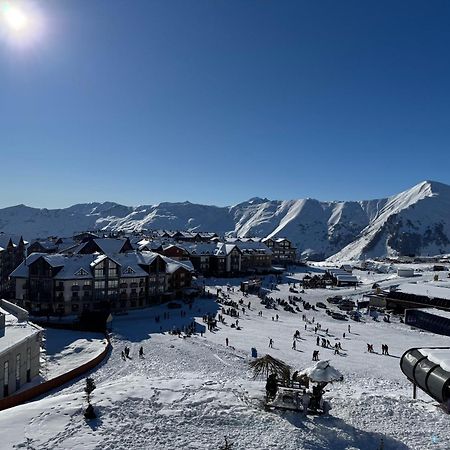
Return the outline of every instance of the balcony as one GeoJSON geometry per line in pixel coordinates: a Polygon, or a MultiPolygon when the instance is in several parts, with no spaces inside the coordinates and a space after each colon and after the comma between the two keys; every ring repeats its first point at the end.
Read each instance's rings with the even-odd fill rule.
{"type": "Polygon", "coordinates": [[[64,291],[64,285],[56,285],[55,287],[55,291],[59,292],[64,291]]]}
{"type": "Polygon", "coordinates": [[[132,282],[134,283],[130,283],[130,288],[137,288],[138,287],[138,283],[132,282]]]}
{"type": "Polygon", "coordinates": [[[119,286],[121,288],[125,288],[125,290],[128,286],[128,284],[126,283],[120,283],[119,286]]]}
{"type": "Polygon", "coordinates": [[[92,286],[91,288],[91,285],[84,285],[83,288],[84,291],[88,291],[91,290],[92,286]]]}
{"type": "Polygon", "coordinates": [[[71,287],[71,291],[74,292],[76,292],[80,291],[80,286],[76,285],[74,285],[71,287]]]}

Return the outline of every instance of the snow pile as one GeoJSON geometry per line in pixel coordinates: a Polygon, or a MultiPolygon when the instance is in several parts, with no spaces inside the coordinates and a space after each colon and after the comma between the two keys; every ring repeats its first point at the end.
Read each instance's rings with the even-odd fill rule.
{"type": "Polygon", "coordinates": [[[314,365],[302,371],[301,371],[299,375],[306,375],[311,381],[316,382],[325,382],[342,381],[343,375],[335,368],[331,366],[328,360],[322,360],[324,361],[319,361],[314,365]]]}

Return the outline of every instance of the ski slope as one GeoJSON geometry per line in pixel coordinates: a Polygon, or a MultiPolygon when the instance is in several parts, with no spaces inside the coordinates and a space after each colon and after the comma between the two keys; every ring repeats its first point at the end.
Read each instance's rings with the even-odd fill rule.
{"type": "MultiPolygon", "coordinates": [[[[100,418],[89,425],[82,416],[84,379],[72,384],[45,398],[0,413],[0,426],[3,431],[1,448],[70,449],[218,449],[226,436],[235,449],[304,449],[311,450],[378,449],[383,438],[384,449],[447,449],[450,438],[448,418],[429,397],[419,391],[418,400],[412,400],[412,387],[399,369],[399,358],[409,347],[450,345],[450,338],[414,330],[395,319],[390,323],[368,319],[363,323],[335,321],[319,309],[296,314],[265,309],[254,295],[244,300],[251,303],[251,310],[239,318],[240,330],[230,327],[233,320],[226,315],[227,325],[220,324],[218,330],[189,338],[181,338],[168,334],[168,330],[196,320],[198,329],[203,325],[202,315],[218,311],[218,305],[213,300],[197,299],[192,310],[185,307],[186,317],[181,317],[180,310],[168,310],[165,305],[114,318],[113,326],[113,350],[109,358],[92,375],[98,385],[92,397],[100,418]],[[263,407],[264,382],[253,380],[248,369],[251,347],[256,347],[260,356],[267,353],[288,362],[295,371],[311,366],[312,350],[320,349],[320,359],[328,359],[344,376],[344,381],[330,385],[325,397],[331,401],[332,409],[328,417],[266,411],[263,407]],[[317,347],[314,326],[319,321],[332,344],[340,341],[344,352],[335,356],[332,350],[317,347]],[[292,336],[298,328],[301,336],[296,350],[292,350],[292,336]],[[131,359],[123,361],[120,355],[126,344],[131,348],[131,359]],[[380,348],[382,343],[388,344],[391,356],[382,356],[380,348]],[[373,343],[376,353],[366,353],[366,343],[373,343]],[[144,348],[144,358],[137,357],[140,345],[144,348]],[[274,349],[268,349],[268,338],[274,339],[274,349]],[[307,314],[306,332],[301,314],[307,314]],[[155,315],[161,315],[161,323],[154,322],[155,315]],[[169,319],[163,320],[163,312],[169,312],[169,319]],[[277,312],[279,320],[272,320],[277,312]]],[[[399,281],[393,275],[364,273],[364,285],[358,289],[324,290],[308,290],[302,297],[313,304],[332,294],[353,295],[359,297],[375,280],[386,286],[399,281]]],[[[288,282],[297,282],[305,273],[297,273],[287,278],[273,292],[273,297],[286,298],[289,294],[288,282]]],[[[213,293],[218,286],[226,291],[226,284],[237,287],[240,280],[209,280],[209,288],[213,293]]],[[[429,282],[434,274],[425,271],[414,281],[429,282]]],[[[237,290],[228,294],[235,300],[242,298],[237,290]]]]}

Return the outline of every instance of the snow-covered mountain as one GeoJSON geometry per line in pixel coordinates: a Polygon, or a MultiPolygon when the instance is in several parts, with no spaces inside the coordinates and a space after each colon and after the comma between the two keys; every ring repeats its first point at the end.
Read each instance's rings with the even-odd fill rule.
{"type": "Polygon", "coordinates": [[[434,182],[423,182],[410,189],[390,198],[366,201],[346,201],[324,202],[312,199],[287,200],[283,201],[257,198],[229,207],[222,207],[194,204],[188,202],[128,207],[111,202],[79,204],[63,209],[38,209],[21,205],[0,209],[0,231],[22,234],[28,239],[53,235],[69,236],[76,232],[89,229],[136,231],[147,229],[158,229],[211,231],[232,236],[285,236],[292,240],[301,253],[319,258],[346,259],[390,255],[450,253],[450,186],[434,182]]]}
{"type": "Polygon", "coordinates": [[[350,243],[330,259],[334,260],[345,259],[357,259],[389,255],[432,255],[446,253],[450,250],[450,186],[441,183],[425,181],[408,190],[387,199],[369,224],[354,241],[350,243]]]}

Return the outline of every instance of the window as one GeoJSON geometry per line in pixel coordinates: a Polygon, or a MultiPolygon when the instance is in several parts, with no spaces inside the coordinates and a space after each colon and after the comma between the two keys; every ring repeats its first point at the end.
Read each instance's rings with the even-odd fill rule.
{"type": "Polygon", "coordinates": [[[111,278],[117,277],[117,272],[115,267],[113,268],[110,267],[108,272],[108,276],[111,278]]]}
{"type": "Polygon", "coordinates": [[[105,287],[105,281],[100,281],[96,280],[94,285],[95,289],[104,289],[105,287]]]}
{"type": "Polygon", "coordinates": [[[78,276],[87,276],[88,274],[88,273],[85,269],[81,268],[76,272],[75,271],[75,275],[78,276]]]}
{"type": "Polygon", "coordinates": [[[4,397],[6,397],[8,395],[9,391],[8,392],[9,380],[9,361],[5,361],[4,364],[4,397]]]}
{"type": "Polygon", "coordinates": [[[20,380],[21,376],[20,375],[20,371],[21,357],[20,353],[16,355],[16,389],[17,391],[20,387],[20,380]]]}
{"type": "Polygon", "coordinates": [[[109,280],[108,283],[108,287],[111,288],[117,288],[118,286],[118,281],[117,279],[115,280],[109,280]]]}
{"type": "Polygon", "coordinates": [[[31,380],[31,348],[27,348],[27,357],[26,361],[27,377],[27,382],[30,382],[31,380]]]}
{"type": "Polygon", "coordinates": [[[127,269],[123,272],[126,274],[134,274],[135,272],[131,267],[127,267],[127,269]]]}

